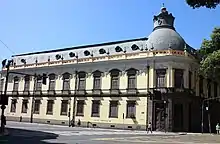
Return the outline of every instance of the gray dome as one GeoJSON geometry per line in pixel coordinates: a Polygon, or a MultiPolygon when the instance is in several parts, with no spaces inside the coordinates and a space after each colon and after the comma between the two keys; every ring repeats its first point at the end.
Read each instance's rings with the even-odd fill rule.
{"type": "Polygon", "coordinates": [[[153,47],[154,50],[165,50],[169,49],[178,50],[184,50],[185,42],[183,38],[174,30],[170,28],[157,28],[159,29],[155,29],[149,36],[147,42],[147,48],[150,49],[153,47]]]}

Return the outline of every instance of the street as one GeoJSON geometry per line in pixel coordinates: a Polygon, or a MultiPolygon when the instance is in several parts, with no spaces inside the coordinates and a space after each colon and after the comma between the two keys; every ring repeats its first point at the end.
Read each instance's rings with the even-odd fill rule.
{"type": "Polygon", "coordinates": [[[54,125],[27,123],[11,122],[7,122],[7,129],[10,133],[9,136],[0,136],[0,144],[13,144],[18,143],[27,144],[31,143],[32,144],[48,144],[52,143],[59,144],[110,144],[114,143],[119,144],[144,144],[142,143],[151,144],[194,144],[192,143],[201,144],[215,144],[220,143],[220,136],[215,135],[203,134],[204,135],[198,134],[192,134],[180,135],[176,133],[171,133],[155,132],[152,134],[148,134],[144,131],[117,130],[111,129],[89,128],[71,127],[54,125]]]}

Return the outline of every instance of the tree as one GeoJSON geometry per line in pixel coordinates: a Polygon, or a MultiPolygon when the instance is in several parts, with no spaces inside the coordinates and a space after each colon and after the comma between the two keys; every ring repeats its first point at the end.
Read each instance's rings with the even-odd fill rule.
{"type": "Polygon", "coordinates": [[[204,76],[205,78],[213,80],[219,80],[220,78],[220,27],[218,28],[214,28],[214,29],[210,37],[212,38],[210,40],[204,39],[202,44],[200,50],[198,51],[199,53],[203,58],[200,63],[200,74],[204,76]]]}
{"type": "Polygon", "coordinates": [[[192,7],[195,8],[205,7],[208,8],[213,9],[211,8],[216,8],[216,6],[220,4],[220,0],[186,0],[187,4],[192,7]]]}

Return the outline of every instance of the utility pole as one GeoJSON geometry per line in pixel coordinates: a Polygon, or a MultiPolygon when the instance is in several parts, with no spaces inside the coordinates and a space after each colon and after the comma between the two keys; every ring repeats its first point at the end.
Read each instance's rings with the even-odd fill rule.
{"type": "Polygon", "coordinates": [[[72,127],[76,126],[75,125],[75,123],[76,115],[75,117],[76,113],[76,97],[77,91],[76,93],[78,86],[77,88],[78,80],[78,72],[76,69],[75,74],[75,86],[74,95],[73,108],[73,112],[72,123],[72,127]]]}
{"type": "Polygon", "coordinates": [[[6,65],[6,63],[7,59],[6,59],[2,61],[2,65],[3,67],[6,66],[6,78],[4,91],[4,95],[1,96],[1,102],[2,106],[1,107],[2,111],[1,116],[1,132],[4,133],[5,124],[4,121],[6,122],[5,116],[4,115],[4,111],[6,107],[5,105],[9,104],[8,103],[7,89],[8,83],[9,74],[10,66],[13,61],[14,60],[9,60],[7,63],[6,65]]]}

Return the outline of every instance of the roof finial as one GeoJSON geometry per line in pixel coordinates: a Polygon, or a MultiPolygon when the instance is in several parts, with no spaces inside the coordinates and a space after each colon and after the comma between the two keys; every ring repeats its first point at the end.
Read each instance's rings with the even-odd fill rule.
{"type": "Polygon", "coordinates": [[[162,5],[161,12],[163,12],[161,13],[166,12],[166,9],[163,2],[162,5]]]}

